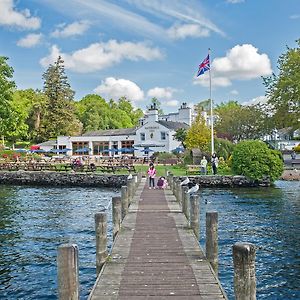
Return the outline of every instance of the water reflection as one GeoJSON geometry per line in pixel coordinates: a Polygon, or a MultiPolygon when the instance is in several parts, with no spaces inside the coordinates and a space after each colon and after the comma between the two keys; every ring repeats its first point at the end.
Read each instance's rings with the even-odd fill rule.
{"type": "MultiPolygon", "coordinates": [[[[110,189],[88,188],[68,188],[22,187],[0,186],[0,291],[0,299],[57,299],[56,272],[56,258],[58,245],[64,243],[77,243],[79,248],[81,292],[82,299],[86,299],[89,290],[95,279],[95,264],[94,213],[103,209],[117,192],[110,189]]],[[[111,215],[109,215],[109,230],[111,233],[111,215]]]]}
{"type": "MultiPolygon", "coordinates": [[[[233,284],[232,245],[238,241],[245,241],[254,243],[257,247],[256,268],[257,272],[257,293],[258,299],[291,299],[300,298],[299,285],[299,257],[300,239],[299,235],[300,209],[299,201],[300,189],[300,183],[278,181],[275,187],[267,188],[262,188],[219,190],[203,190],[201,197],[201,228],[205,228],[205,212],[211,210],[217,210],[219,214],[219,277],[229,296],[229,299],[233,299],[233,284]]],[[[204,233],[202,229],[201,242],[204,246],[204,233]]]]}

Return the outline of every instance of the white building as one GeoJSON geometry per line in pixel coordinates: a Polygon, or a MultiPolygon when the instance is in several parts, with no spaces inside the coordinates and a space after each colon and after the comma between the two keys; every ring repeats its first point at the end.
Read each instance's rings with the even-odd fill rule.
{"type": "Polygon", "coordinates": [[[174,135],[179,128],[188,128],[192,121],[191,109],[184,102],[177,112],[167,115],[159,116],[158,111],[154,104],[140,121],[140,126],[136,128],[117,129],[107,130],[102,130],[87,132],[80,136],[59,136],[57,139],[57,149],[72,149],[66,153],[69,155],[81,155],[110,156],[119,156],[128,153],[138,157],[146,156],[154,152],[171,152],[177,148],[181,147],[181,143],[175,140],[174,135]]]}

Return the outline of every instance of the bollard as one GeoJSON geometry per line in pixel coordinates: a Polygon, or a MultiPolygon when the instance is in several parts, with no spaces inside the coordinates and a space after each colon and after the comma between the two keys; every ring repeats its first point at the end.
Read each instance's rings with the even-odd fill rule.
{"type": "Polygon", "coordinates": [[[199,203],[199,196],[197,195],[191,195],[190,200],[190,226],[192,229],[196,237],[198,242],[199,242],[200,238],[199,216],[199,210],[200,212],[199,203]]]}
{"type": "Polygon", "coordinates": [[[210,263],[212,267],[215,272],[216,276],[218,276],[218,213],[216,212],[207,212],[206,215],[206,257],[210,263]]]}
{"type": "Polygon", "coordinates": [[[248,243],[235,243],[233,247],[233,252],[234,274],[234,283],[235,299],[238,300],[247,299],[252,300],[256,300],[256,289],[255,266],[255,256],[256,254],[255,245],[248,243]]]}
{"type": "Polygon", "coordinates": [[[79,292],[78,259],[78,249],[77,245],[73,244],[64,244],[58,247],[57,263],[58,267],[58,296],[59,300],[79,300],[79,292]]]}
{"type": "Polygon", "coordinates": [[[132,179],[128,180],[127,181],[127,191],[128,201],[128,205],[130,205],[132,197],[132,186],[131,188],[132,183],[132,179]]]}
{"type": "Polygon", "coordinates": [[[183,186],[181,185],[181,181],[179,180],[178,186],[178,190],[177,194],[178,198],[178,201],[181,205],[182,201],[182,190],[183,186]]]}
{"type": "Polygon", "coordinates": [[[112,200],[112,211],[113,229],[113,241],[120,229],[121,225],[121,217],[122,213],[121,202],[121,197],[113,197],[112,200]]]}
{"type": "Polygon", "coordinates": [[[137,175],[133,175],[134,189],[134,193],[136,191],[138,184],[138,179],[137,175]]]}
{"type": "Polygon", "coordinates": [[[173,181],[174,177],[172,173],[170,173],[169,176],[169,185],[171,192],[173,189],[173,181]]]}
{"type": "Polygon", "coordinates": [[[128,212],[128,195],[127,186],[122,186],[121,189],[121,204],[122,210],[121,208],[122,214],[122,221],[127,214],[128,212]]]}
{"type": "Polygon", "coordinates": [[[108,255],[107,250],[107,216],[105,212],[95,213],[95,221],[96,241],[96,268],[97,276],[98,276],[100,272],[102,267],[105,262],[108,255]]]}
{"type": "Polygon", "coordinates": [[[192,196],[188,193],[185,193],[184,196],[183,202],[184,200],[183,212],[187,219],[188,221],[190,218],[190,196],[192,196]]]}
{"type": "Polygon", "coordinates": [[[186,203],[185,205],[187,192],[189,190],[188,186],[183,186],[182,189],[182,198],[181,196],[182,200],[182,204],[181,202],[182,208],[182,212],[184,212],[186,208],[185,209],[186,203]]]}

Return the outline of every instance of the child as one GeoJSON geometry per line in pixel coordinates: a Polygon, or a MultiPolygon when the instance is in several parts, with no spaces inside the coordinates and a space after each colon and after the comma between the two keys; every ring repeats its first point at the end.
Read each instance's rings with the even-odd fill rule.
{"type": "Polygon", "coordinates": [[[155,189],[155,182],[156,170],[153,164],[150,164],[150,166],[147,172],[147,173],[149,177],[149,188],[150,190],[153,186],[153,189],[155,189]]]}
{"type": "Polygon", "coordinates": [[[165,181],[164,177],[160,177],[157,182],[157,186],[159,189],[163,189],[165,187],[163,187],[165,183],[165,181]]]}

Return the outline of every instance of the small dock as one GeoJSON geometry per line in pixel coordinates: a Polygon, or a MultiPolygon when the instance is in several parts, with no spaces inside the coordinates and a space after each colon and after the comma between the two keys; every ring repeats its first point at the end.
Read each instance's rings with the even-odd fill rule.
{"type": "Polygon", "coordinates": [[[105,263],[89,296],[89,300],[99,300],[118,299],[122,300],[167,299],[194,300],[192,299],[215,300],[227,299],[226,295],[210,264],[207,260],[193,232],[190,228],[181,207],[170,189],[162,190],[148,190],[145,178],[142,179],[136,191],[128,212],[122,223],[121,228],[115,239],[110,257],[105,263]]]}

